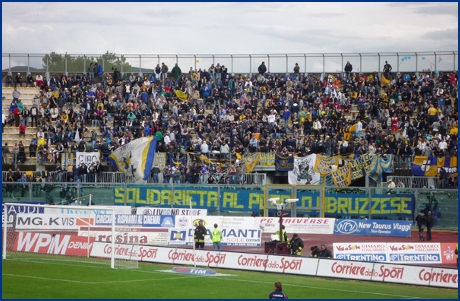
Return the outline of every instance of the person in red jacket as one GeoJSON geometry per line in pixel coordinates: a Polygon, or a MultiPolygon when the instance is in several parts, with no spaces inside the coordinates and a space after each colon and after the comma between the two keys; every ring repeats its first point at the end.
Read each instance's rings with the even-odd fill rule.
{"type": "Polygon", "coordinates": [[[18,127],[19,127],[20,123],[20,118],[21,112],[19,108],[17,106],[13,111],[13,113],[15,117],[15,126],[18,127]]]}
{"type": "Polygon", "coordinates": [[[21,136],[25,137],[25,135],[27,127],[23,122],[21,122],[19,128],[19,136],[23,135],[21,136]]]}

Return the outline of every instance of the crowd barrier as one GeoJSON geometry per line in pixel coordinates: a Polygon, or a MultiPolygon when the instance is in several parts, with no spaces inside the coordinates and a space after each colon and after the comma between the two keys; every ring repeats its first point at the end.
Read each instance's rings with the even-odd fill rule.
{"type": "Polygon", "coordinates": [[[219,63],[226,66],[229,74],[246,74],[251,75],[258,72],[258,66],[264,61],[268,72],[285,74],[289,73],[293,75],[294,64],[299,63],[300,73],[304,72],[318,74],[323,76],[327,73],[345,73],[336,69],[338,65],[344,68],[346,62],[350,61],[354,67],[353,72],[373,73],[378,71],[380,79],[386,60],[393,66],[393,73],[404,72],[416,73],[420,72],[457,71],[458,51],[435,51],[433,52],[409,52],[399,53],[395,52],[377,53],[297,53],[275,54],[240,54],[236,55],[194,54],[113,54],[115,56],[75,54],[55,54],[63,59],[56,63],[50,64],[50,54],[31,53],[31,54],[2,53],[3,79],[12,68],[23,73],[25,79],[25,73],[31,72],[34,77],[39,73],[44,74],[49,79],[51,74],[86,73],[91,62],[97,61],[105,71],[110,71],[112,67],[118,67],[121,73],[152,74],[156,65],[163,62],[171,69],[177,63],[183,73],[188,72],[189,68],[198,69],[208,69],[211,65],[219,63]],[[21,65],[23,69],[19,70],[13,63],[21,65]],[[406,57],[413,57],[402,64],[406,57]]]}
{"type": "Polygon", "coordinates": [[[371,188],[351,187],[346,188],[294,185],[238,185],[164,184],[134,184],[120,183],[116,184],[94,183],[35,183],[3,183],[3,200],[7,202],[54,203],[54,204],[87,205],[91,199],[92,204],[140,207],[185,209],[190,208],[190,200],[194,209],[207,209],[209,215],[248,216],[276,216],[278,211],[275,205],[267,202],[267,198],[279,198],[281,202],[290,198],[298,198],[298,202],[286,207],[285,213],[293,217],[323,217],[354,220],[358,219],[405,220],[413,221],[419,210],[432,210],[435,220],[435,227],[458,229],[458,191],[450,189],[422,189],[400,188],[392,189],[375,187],[371,188]],[[9,192],[12,188],[14,199],[9,192]]]}

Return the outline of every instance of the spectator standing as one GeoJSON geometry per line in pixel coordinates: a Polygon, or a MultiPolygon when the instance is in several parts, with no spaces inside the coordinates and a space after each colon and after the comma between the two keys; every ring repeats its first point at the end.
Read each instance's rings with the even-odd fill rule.
{"type": "Polygon", "coordinates": [[[350,77],[350,73],[351,73],[353,69],[352,65],[348,60],[344,68],[345,74],[346,79],[349,79],[350,77]]]}
{"type": "Polygon", "coordinates": [[[8,143],[4,143],[6,144],[2,147],[2,162],[3,164],[7,164],[7,154],[10,153],[9,146],[8,148],[8,143]]]}
{"type": "Polygon", "coordinates": [[[294,73],[294,79],[296,79],[300,77],[300,67],[297,62],[296,64],[295,62],[295,65],[293,69],[294,73]]]}
{"type": "Polygon", "coordinates": [[[19,91],[18,91],[16,86],[15,86],[13,91],[12,93],[12,97],[15,102],[17,102],[21,96],[23,94],[19,91]]]}
{"type": "Polygon", "coordinates": [[[41,184],[38,183],[42,183],[42,179],[40,173],[41,172],[37,172],[35,178],[33,180],[34,184],[33,185],[33,196],[35,197],[39,197],[40,195],[41,188],[41,184]]]}
{"type": "Polygon", "coordinates": [[[94,63],[90,63],[90,66],[88,68],[89,79],[91,84],[95,83],[94,82],[94,76],[97,71],[96,67],[95,67],[94,63]]]}
{"type": "Polygon", "coordinates": [[[102,83],[102,78],[101,78],[103,73],[102,66],[97,63],[95,63],[97,75],[98,81],[98,83],[102,83]]]}
{"type": "Polygon", "coordinates": [[[222,251],[221,243],[222,235],[222,231],[218,228],[218,224],[216,223],[214,224],[214,228],[211,232],[211,239],[213,243],[214,250],[222,251]]]}
{"type": "Polygon", "coordinates": [[[181,73],[182,73],[180,68],[177,63],[176,63],[172,70],[172,73],[175,80],[177,81],[178,79],[181,75],[181,73]]]}
{"type": "Polygon", "coordinates": [[[13,148],[13,156],[12,163],[13,165],[17,165],[18,160],[19,148],[18,144],[16,142],[13,148]]]}
{"type": "Polygon", "coordinates": [[[428,211],[427,215],[425,219],[426,224],[427,228],[427,232],[426,239],[427,241],[431,241],[432,239],[432,235],[431,231],[434,224],[434,218],[431,211],[428,211]]]}
{"type": "Polygon", "coordinates": [[[392,69],[392,66],[386,61],[385,60],[385,64],[383,69],[385,78],[388,80],[390,80],[390,73],[392,69]]]}
{"type": "Polygon", "coordinates": [[[424,232],[423,226],[425,223],[425,218],[422,210],[420,210],[418,215],[417,216],[415,220],[416,221],[419,232],[419,240],[422,241],[424,240],[423,230],[424,232]]]}
{"type": "Polygon", "coordinates": [[[163,83],[163,85],[167,77],[167,74],[169,70],[168,66],[163,62],[161,68],[161,79],[163,83]]]}
{"type": "Polygon", "coordinates": [[[274,285],[274,291],[269,294],[269,299],[288,299],[288,297],[282,290],[282,286],[281,282],[275,282],[274,285]]]}
{"type": "Polygon", "coordinates": [[[266,71],[267,73],[267,68],[265,64],[265,62],[262,62],[260,66],[258,68],[259,75],[260,74],[263,76],[265,76],[266,71]]]}

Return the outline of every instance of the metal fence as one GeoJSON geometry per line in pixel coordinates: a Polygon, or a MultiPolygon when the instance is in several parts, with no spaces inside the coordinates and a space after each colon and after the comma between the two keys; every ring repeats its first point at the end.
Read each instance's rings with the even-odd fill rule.
{"type": "Polygon", "coordinates": [[[49,79],[51,74],[87,73],[90,63],[97,62],[102,65],[104,72],[112,72],[112,68],[117,68],[122,74],[129,73],[152,74],[156,65],[164,62],[168,66],[171,72],[173,66],[177,63],[183,73],[188,73],[190,66],[194,69],[207,69],[213,64],[219,63],[228,67],[228,73],[243,74],[251,74],[256,73],[261,62],[265,62],[268,72],[275,73],[293,73],[294,64],[299,63],[300,73],[314,73],[323,76],[327,73],[342,73],[347,60],[353,65],[353,72],[371,73],[375,72],[382,73],[386,60],[393,68],[392,73],[404,72],[408,73],[450,71],[458,71],[458,51],[433,51],[431,52],[398,52],[376,53],[306,53],[274,54],[224,54],[220,55],[206,54],[183,54],[179,55],[169,54],[69,54],[30,54],[2,53],[2,67],[3,77],[8,72],[18,72],[35,74],[42,73],[49,79]]]}
{"type": "MultiPolygon", "coordinates": [[[[448,188],[447,185],[443,185],[439,182],[437,177],[431,177],[409,176],[388,176],[387,181],[391,179],[397,186],[400,181],[403,184],[405,188],[422,188],[429,189],[448,188]]],[[[388,182],[384,182],[381,187],[388,187],[388,182]]]]}
{"type": "MultiPolygon", "coordinates": [[[[240,183],[247,184],[266,185],[266,173],[247,173],[245,174],[237,174],[233,175],[223,174],[215,174],[216,181],[218,181],[223,177],[229,179],[230,184],[236,184],[240,183]]],[[[132,176],[119,172],[103,172],[100,174],[95,174],[93,183],[121,184],[119,183],[135,183],[137,180],[132,176]]],[[[71,175],[71,173],[67,172],[62,172],[61,181],[64,182],[68,182],[71,175]]],[[[57,181],[56,172],[51,171],[45,173],[53,178],[53,181],[57,181]]],[[[155,183],[154,179],[151,175],[145,183],[151,184],[155,183]]],[[[158,183],[162,183],[164,182],[162,172],[158,176],[158,183]]],[[[5,181],[8,172],[6,171],[2,171],[2,177],[5,181]]],[[[36,171],[28,173],[32,173],[34,178],[36,173],[42,174],[42,172],[36,171]]],[[[185,183],[185,179],[183,176],[181,179],[181,183],[185,183]]],[[[171,177],[168,183],[164,183],[165,184],[172,183],[173,181],[171,177]]],[[[88,184],[91,184],[88,180],[88,184]]],[[[22,170],[21,174],[24,173],[22,170]]]]}
{"type": "Polygon", "coordinates": [[[417,189],[405,188],[391,189],[378,187],[372,188],[353,187],[341,188],[329,186],[279,185],[222,185],[186,184],[142,184],[108,183],[3,183],[3,202],[23,202],[42,203],[69,204],[88,204],[90,194],[94,203],[98,205],[126,205],[134,207],[147,206],[161,208],[189,208],[189,201],[193,199],[195,203],[194,208],[208,209],[209,215],[226,215],[249,216],[253,215],[276,216],[277,207],[268,202],[268,198],[278,197],[282,200],[289,198],[299,198],[298,202],[294,203],[285,211],[292,216],[305,217],[316,217],[320,216],[347,219],[413,220],[419,210],[432,210],[438,228],[458,229],[458,189],[417,189]]]}

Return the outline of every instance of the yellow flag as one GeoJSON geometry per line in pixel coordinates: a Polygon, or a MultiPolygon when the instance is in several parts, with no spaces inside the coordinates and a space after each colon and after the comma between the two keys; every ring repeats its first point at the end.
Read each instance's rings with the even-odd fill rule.
{"type": "Polygon", "coordinates": [[[259,153],[255,153],[245,156],[244,163],[245,163],[246,171],[247,173],[251,173],[257,164],[259,160],[259,153]]]}
{"type": "Polygon", "coordinates": [[[187,99],[187,94],[184,92],[180,90],[176,90],[175,93],[177,97],[183,99],[187,99]]]}
{"type": "Polygon", "coordinates": [[[390,84],[390,80],[388,79],[382,74],[382,79],[381,81],[382,85],[388,85],[390,84]]]}

